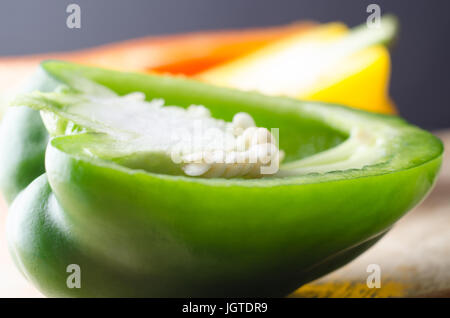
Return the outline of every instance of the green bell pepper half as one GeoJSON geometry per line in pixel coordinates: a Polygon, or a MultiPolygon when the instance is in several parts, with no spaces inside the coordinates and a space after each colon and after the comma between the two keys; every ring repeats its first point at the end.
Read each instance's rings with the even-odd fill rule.
{"type": "MultiPolygon", "coordinates": [[[[368,113],[340,106],[298,101],[290,98],[274,97],[211,86],[186,79],[118,72],[54,61],[43,62],[34,87],[55,87],[55,82],[72,85],[66,74],[84,77],[109,88],[121,95],[139,91],[151,97],[164,98],[168,104],[186,107],[192,104],[201,104],[210,109],[214,117],[230,120],[236,112],[243,111],[252,115],[258,126],[280,128],[279,146],[286,154],[287,176],[276,176],[257,179],[211,179],[161,174],[128,167],[110,161],[86,156],[79,145],[85,134],[64,135],[51,138],[45,151],[45,174],[38,177],[39,169],[16,171],[13,176],[4,169],[23,167],[28,146],[47,143],[45,138],[33,140],[33,132],[42,129],[22,122],[20,129],[12,125],[3,130],[1,149],[20,149],[9,159],[7,153],[1,152],[1,173],[6,176],[2,186],[12,199],[19,192],[9,210],[7,232],[11,252],[20,271],[47,296],[87,297],[110,296],[114,297],[235,296],[284,296],[306,283],[346,263],[370,247],[404,214],[420,202],[431,189],[441,165],[443,149],[442,143],[431,134],[407,123],[398,117],[368,113]],[[361,127],[384,142],[382,158],[365,165],[322,172],[320,167],[301,173],[302,161],[329,151],[331,156],[317,159],[324,161],[342,160],[342,153],[333,154],[333,150],[345,144],[355,127],[361,127]],[[66,268],[72,263],[81,267],[81,288],[68,288],[66,268]],[[20,191],[30,179],[34,179],[24,190],[20,191]]],[[[36,155],[36,166],[43,162],[36,155]]]]}

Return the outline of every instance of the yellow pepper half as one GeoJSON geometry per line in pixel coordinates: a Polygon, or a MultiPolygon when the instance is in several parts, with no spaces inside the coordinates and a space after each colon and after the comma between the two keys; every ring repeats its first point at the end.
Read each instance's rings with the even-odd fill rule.
{"type": "Polygon", "coordinates": [[[349,31],[345,25],[338,23],[331,23],[315,28],[308,32],[288,36],[247,55],[210,69],[196,76],[200,80],[217,85],[237,88],[245,90],[255,90],[270,95],[284,95],[306,100],[314,100],[347,105],[353,107],[381,113],[395,113],[395,108],[388,95],[388,90],[390,75],[390,56],[388,51],[382,44],[390,40],[394,36],[396,29],[396,20],[391,17],[385,17],[379,27],[370,29],[364,26],[358,27],[349,31]]]}

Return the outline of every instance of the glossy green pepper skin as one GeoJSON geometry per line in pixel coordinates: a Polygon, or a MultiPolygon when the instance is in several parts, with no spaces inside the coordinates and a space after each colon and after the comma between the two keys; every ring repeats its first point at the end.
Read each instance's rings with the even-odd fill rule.
{"type": "MultiPolygon", "coordinates": [[[[45,172],[44,162],[45,152],[49,137],[46,129],[42,122],[41,117],[38,111],[25,107],[9,107],[4,116],[0,128],[0,159],[2,166],[0,170],[0,188],[5,199],[9,203],[28,185],[36,178],[45,172]]],[[[50,77],[40,68],[33,77],[23,88],[23,92],[30,92],[37,90],[46,92],[54,90],[61,83],[50,77]]]]}
{"type": "Polygon", "coordinates": [[[173,297],[180,296],[284,296],[304,284],[348,262],[373,244],[405,213],[421,201],[432,187],[440,167],[443,147],[437,138],[395,117],[371,114],[338,106],[301,102],[293,99],[272,97],[214,87],[182,79],[114,72],[59,62],[46,62],[41,67],[50,79],[64,81],[64,74],[71,72],[86,77],[110,88],[120,94],[141,91],[150,97],[163,97],[168,104],[184,106],[202,104],[209,108],[215,117],[229,120],[238,110],[252,114],[259,126],[280,128],[280,148],[286,151],[286,161],[292,161],[330,148],[344,141],[354,124],[362,122],[393,133],[389,138],[385,161],[359,169],[305,174],[283,178],[241,179],[210,179],[163,175],[124,167],[108,161],[89,158],[75,147],[78,135],[62,136],[50,139],[45,154],[45,173],[36,179],[15,198],[8,215],[8,236],[11,252],[21,272],[45,294],[51,296],[173,297]],[[81,269],[81,288],[67,288],[68,264],[78,264],[81,269]]]}

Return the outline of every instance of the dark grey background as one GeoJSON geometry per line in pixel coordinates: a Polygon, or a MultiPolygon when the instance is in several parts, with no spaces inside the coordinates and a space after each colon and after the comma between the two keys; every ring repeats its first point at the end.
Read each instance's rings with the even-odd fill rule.
{"type": "Polygon", "coordinates": [[[401,34],[398,42],[392,53],[393,67],[391,94],[398,106],[402,115],[412,122],[428,129],[450,127],[450,64],[447,60],[450,56],[450,0],[444,0],[300,0],[99,0],[0,0],[0,55],[12,55],[77,49],[140,36],[172,33],[208,29],[234,28],[282,24],[297,20],[310,19],[322,22],[341,20],[352,26],[364,22],[367,17],[366,8],[369,3],[376,3],[380,5],[383,13],[394,13],[399,17],[401,24],[401,34]],[[69,3],[78,3],[81,8],[81,29],[67,29],[66,24],[66,8],[69,3]]]}

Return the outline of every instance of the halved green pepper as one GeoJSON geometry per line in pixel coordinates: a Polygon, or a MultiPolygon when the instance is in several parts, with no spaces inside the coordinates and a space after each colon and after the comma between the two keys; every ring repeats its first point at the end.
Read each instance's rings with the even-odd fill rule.
{"type": "MultiPolygon", "coordinates": [[[[215,117],[230,120],[236,112],[244,111],[252,115],[258,126],[280,128],[279,148],[285,150],[286,158],[279,175],[257,179],[211,179],[162,174],[123,166],[115,162],[89,157],[77,146],[83,134],[63,135],[50,139],[45,154],[45,174],[37,178],[16,197],[10,209],[8,219],[8,235],[11,252],[21,272],[45,294],[51,296],[160,296],[284,296],[298,287],[348,262],[373,244],[405,213],[421,201],[433,185],[441,164],[443,148],[441,142],[431,134],[408,124],[398,117],[367,113],[340,106],[306,102],[215,87],[184,79],[117,72],[61,62],[50,61],[42,64],[36,87],[58,82],[71,86],[66,74],[75,74],[105,86],[121,95],[138,91],[149,97],[164,98],[167,103],[184,107],[194,104],[205,105],[215,117]],[[81,267],[81,288],[68,288],[66,267],[75,263],[81,267]],[[362,148],[354,147],[355,126],[375,140],[362,148]],[[373,150],[380,156],[373,160],[363,152],[373,150]],[[352,160],[353,151],[363,153],[352,160]],[[377,146],[380,141],[382,146],[379,153],[377,146]]],[[[13,147],[4,135],[2,149],[13,147]]],[[[2,160],[8,155],[1,152],[2,160]]],[[[17,146],[27,148],[25,143],[17,146]]]]}

